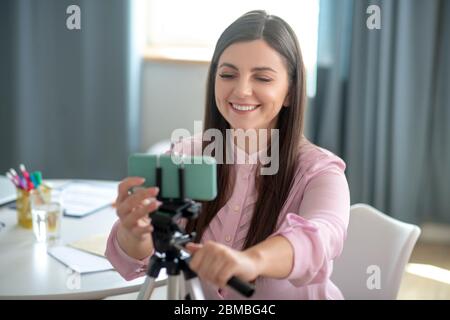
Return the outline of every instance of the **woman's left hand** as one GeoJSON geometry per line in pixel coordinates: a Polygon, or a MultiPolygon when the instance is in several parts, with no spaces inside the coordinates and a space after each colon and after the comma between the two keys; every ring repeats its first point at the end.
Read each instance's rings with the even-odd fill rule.
{"type": "Polygon", "coordinates": [[[235,276],[244,281],[253,281],[259,276],[258,267],[258,263],[255,257],[251,256],[248,251],[238,251],[216,242],[212,241],[208,241],[204,244],[188,243],[185,248],[192,254],[192,257],[189,266],[202,279],[210,282],[216,285],[220,288],[224,288],[231,277],[235,276]]]}

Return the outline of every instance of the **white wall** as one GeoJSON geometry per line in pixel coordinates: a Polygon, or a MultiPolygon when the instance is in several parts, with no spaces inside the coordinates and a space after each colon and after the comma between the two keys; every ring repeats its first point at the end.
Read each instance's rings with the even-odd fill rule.
{"type": "Polygon", "coordinates": [[[209,65],[200,63],[190,63],[145,61],[143,65],[142,74],[141,113],[141,151],[145,151],[152,145],[160,140],[169,139],[174,129],[179,128],[185,128],[194,134],[194,121],[199,120],[203,121],[204,105],[206,90],[206,78],[209,65]]]}

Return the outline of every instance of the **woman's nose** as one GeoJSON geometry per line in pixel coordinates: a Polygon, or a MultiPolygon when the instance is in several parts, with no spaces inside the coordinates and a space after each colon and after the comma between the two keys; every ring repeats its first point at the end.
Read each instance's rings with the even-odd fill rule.
{"type": "Polygon", "coordinates": [[[235,88],[234,89],[234,93],[237,97],[241,98],[242,97],[246,97],[251,96],[253,91],[250,81],[246,79],[240,79],[236,84],[235,88]]]}

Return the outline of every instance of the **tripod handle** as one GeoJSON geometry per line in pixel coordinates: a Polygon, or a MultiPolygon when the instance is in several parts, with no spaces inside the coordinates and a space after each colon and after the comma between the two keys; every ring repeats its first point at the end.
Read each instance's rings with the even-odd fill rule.
{"type": "Polygon", "coordinates": [[[229,286],[236,290],[243,295],[247,297],[251,297],[255,291],[254,286],[249,283],[243,281],[234,275],[227,283],[229,286]]]}
{"type": "MultiPolygon", "coordinates": [[[[247,297],[251,297],[255,291],[254,286],[249,283],[243,281],[237,277],[233,275],[227,283],[227,285],[228,285],[243,295],[247,297]]],[[[186,255],[185,261],[187,265],[188,265],[192,257],[190,253],[186,251],[184,247],[183,247],[179,244],[175,242],[172,242],[172,245],[179,250],[185,252],[187,256],[186,255]]]]}

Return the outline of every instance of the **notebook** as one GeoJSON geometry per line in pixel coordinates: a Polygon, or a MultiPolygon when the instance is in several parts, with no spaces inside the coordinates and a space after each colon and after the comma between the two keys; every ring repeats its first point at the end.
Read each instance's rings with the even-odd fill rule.
{"type": "Polygon", "coordinates": [[[64,216],[75,217],[81,218],[88,215],[112,205],[117,196],[117,183],[103,183],[76,181],[72,181],[69,183],[64,185],[63,190],[63,198],[64,216]]]}
{"type": "Polygon", "coordinates": [[[65,246],[56,246],[48,248],[48,253],[56,259],[71,269],[81,274],[88,273],[112,270],[114,269],[107,259],[73,248],[65,246]]]}
{"type": "Polygon", "coordinates": [[[66,244],[73,248],[93,254],[98,256],[103,257],[106,250],[108,234],[97,234],[66,244]]]}

